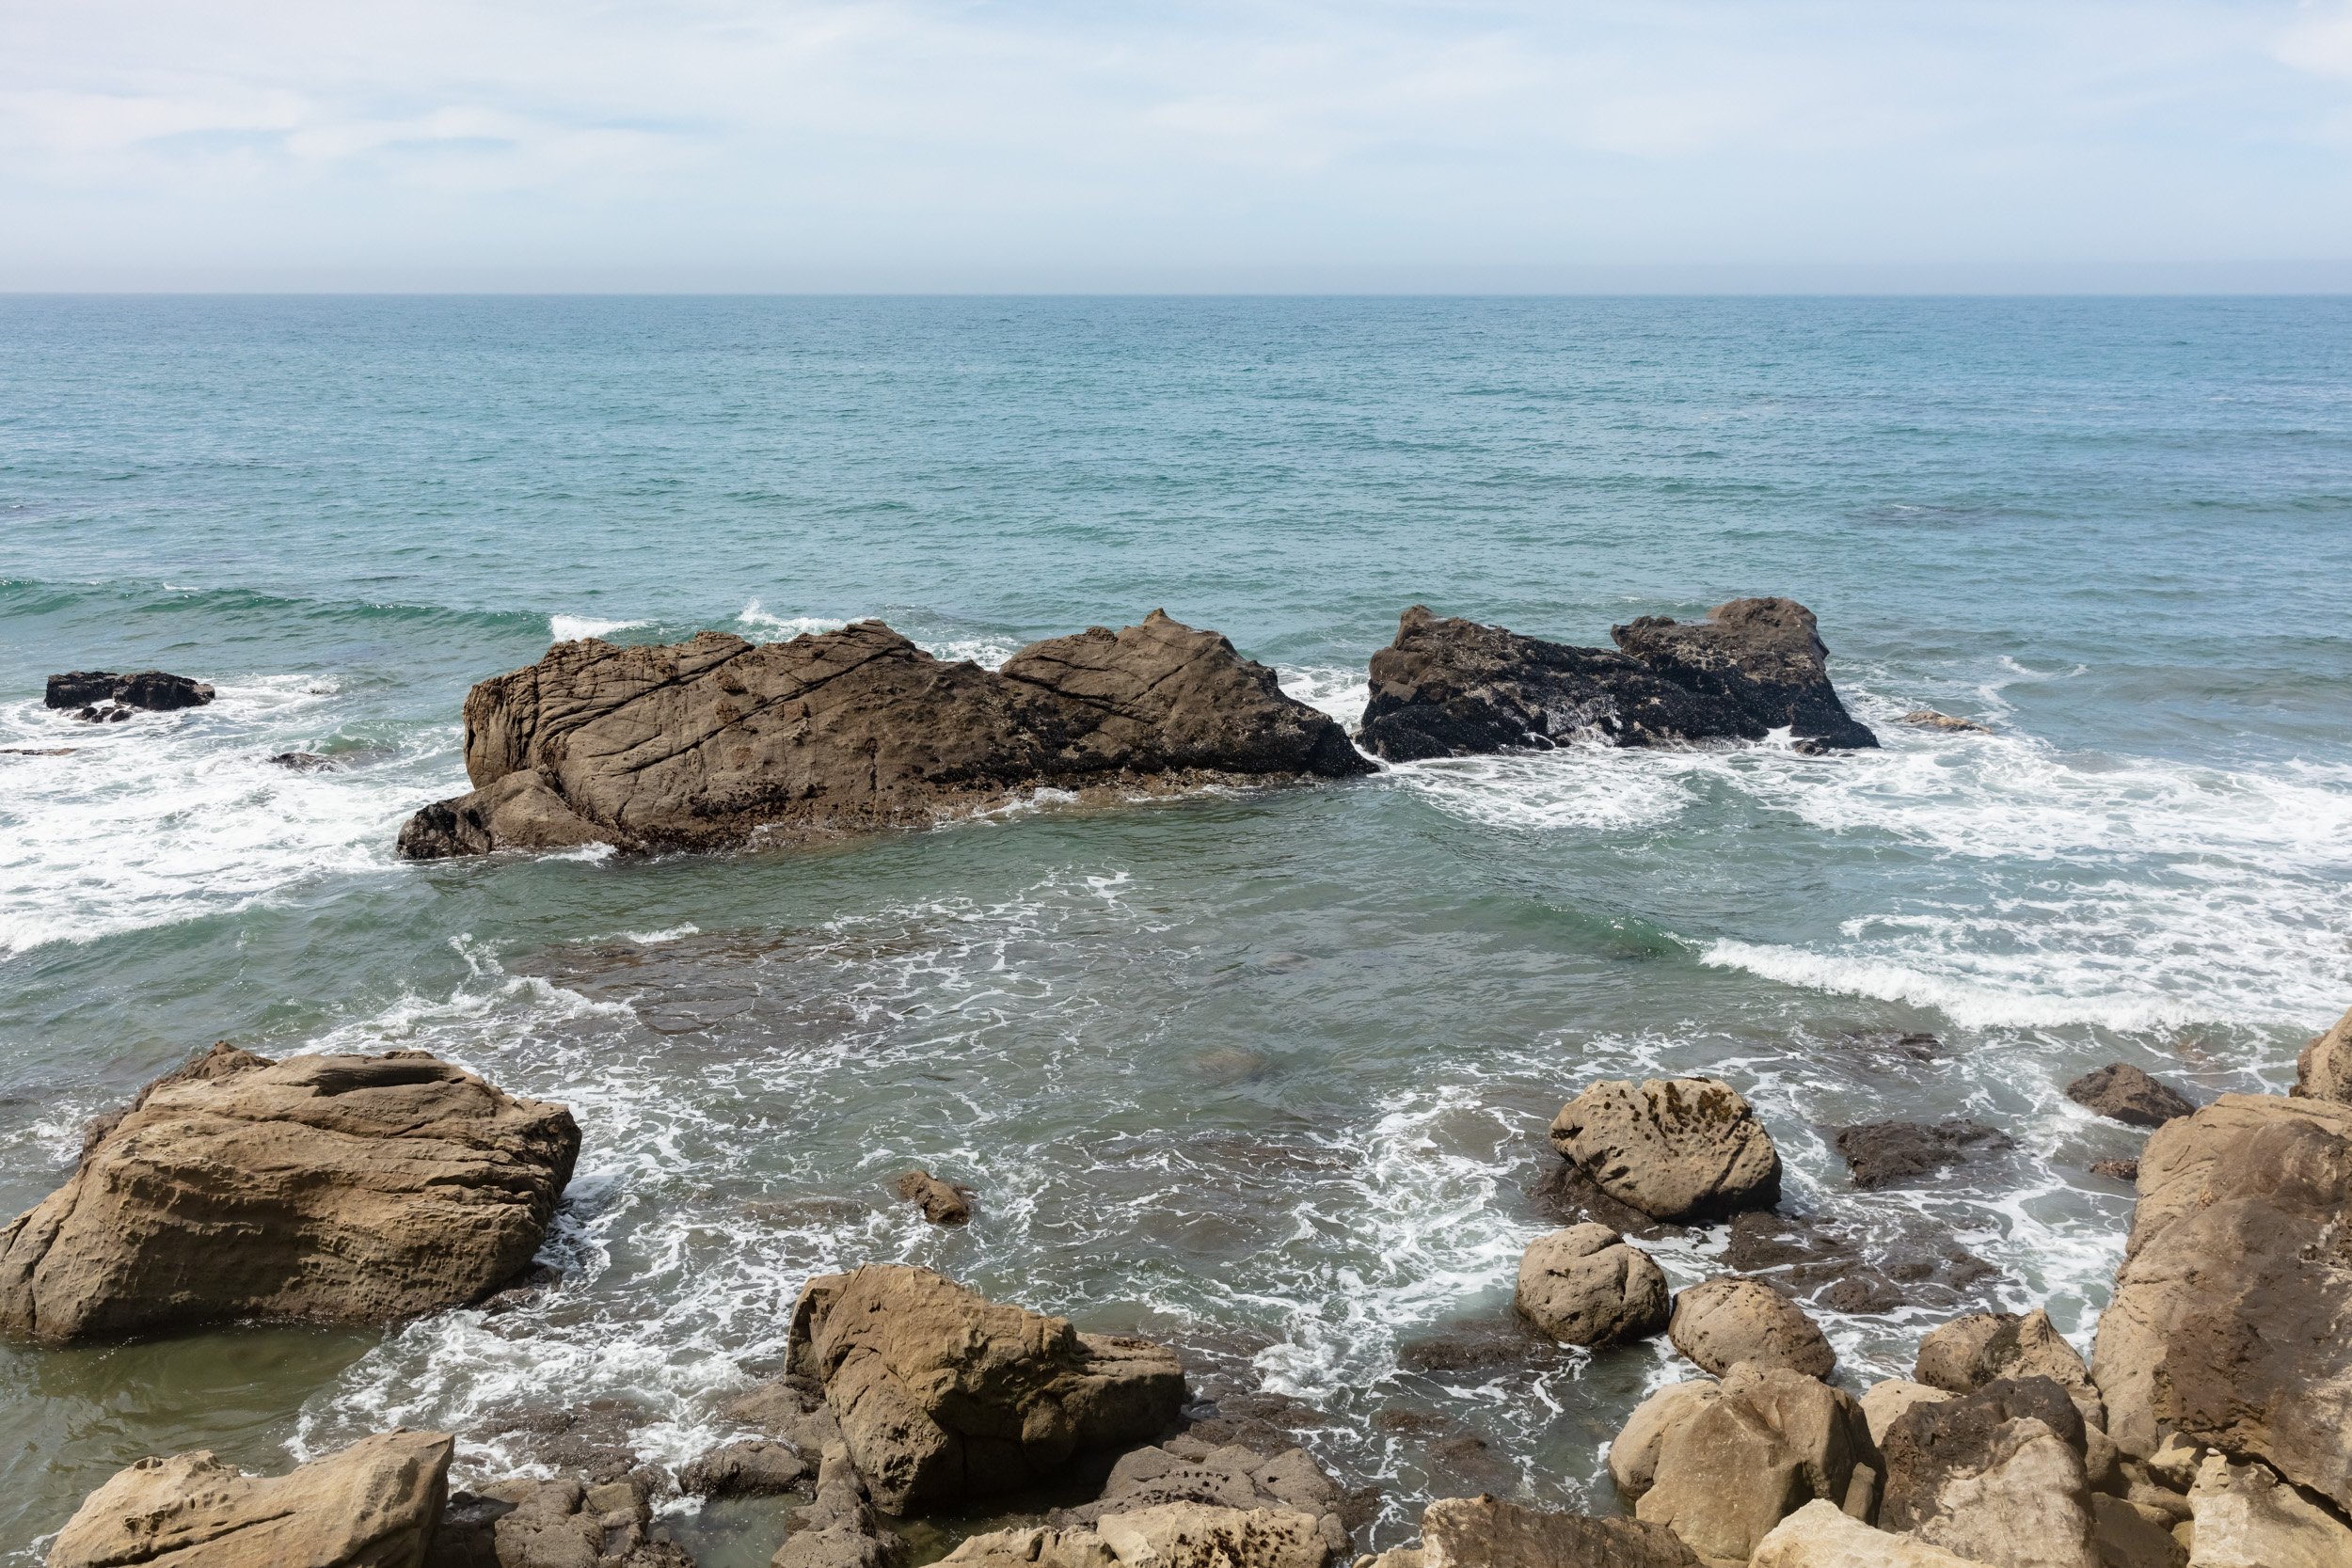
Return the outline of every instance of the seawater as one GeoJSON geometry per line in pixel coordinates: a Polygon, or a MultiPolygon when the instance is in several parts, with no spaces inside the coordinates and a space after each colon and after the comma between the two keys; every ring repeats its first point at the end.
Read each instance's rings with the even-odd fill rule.
{"type": "MultiPolygon", "coordinates": [[[[564,1281],[513,1312],[453,1311],[381,1333],[250,1327],[110,1348],[0,1352],[0,1549],[27,1563],[87,1489],[136,1457],[201,1446],[272,1469],[395,1422],[466,1432],[461,1481],[522,1458],[495,1430],[515,1410],[608,1401],[645,1451],[675,1463],[730,1433],[718,1403],[774,1366],[800,1281],[866,1259],[923,1261],[996,1295],[1177,1344],[1207,1390],[1285,1394],[1305,1441],[1351,1484],[1382,1488],[1376,1541],[1403,1540],[1427,1497],[1486,1487],[1557,1505],[1613,1508],[1599,1449],[1644,1389],[1680,1374],[1665,1345],[1545,1354],[1505,1332],[1518,1251],[1551,1223],[1534,1197],[1549,1115],[1593,1077],[1707,1070],[1752,1095],[1790,1163],[1788,1205],[1883,1244],[1950,1243],[1995,1266],[1987,1302],[2050,1310],[2085,1345],[2121,1247],[2130,1193],[2085,1169],[2139,1141],[2062,1099],[2071,1076],[2123,1058],[2205,1096],[2286,1085],[2298,1045],[2352,1001],[2352,302],[2341,300],[260,299],[0,298],[0,1212],[29,1208],[71,1168],[82,1121],[216,1037],[269,1053],[423,1047],[577,1112],[587,1147],[546,1255],[564,1281]],[[1779,745],[1631,753],[1580,750],[1401,766],[1356,783],[1084,808],[1053,799],[925,832],[715,857],[560,856],[406,866],[391,851],[405,814],[463,786],[458,710],[466,687],[570,637],[787,636],[878,614],[942,657],[994,663],[1032,638],[1168,612],[1224,631],[1301,698],[1353,721],[1370,657],[1410,603],[1589,643],[1616,622],[1770,592],[1817,610],[1841,689],[1885,750],[1814,759],[1779,745]],[[1912,1189],[1855,1193],[1829,1140],[1850,1122],[1963,1115],[1999,1125],[2018,1148],[1912,1189]],[[154,665],[215,681],[212,707],[92,729],[40,706],[49,672],[154,665]],[[883,1184],[916,1163],[978,1190],[968,1230],[928,1228],[883,1184]],[[1921,705],[1984,720],[1991,735],[1926,733],[1898,720],[1921,705]],[[338,764],[296,774],[265,760],[292,749],[338,764]]],[[[1851,1384],[1904,1370],[1936,1310],[1825,1318],[1851,1384]]],[[[782,1522],[744,1507],[672,1521],[715,1564],[764,1561],[782,1522]]],[[[1720,1230],[1661,1244],[1677,1285],[1719,1267],[1720,1230]]]]}

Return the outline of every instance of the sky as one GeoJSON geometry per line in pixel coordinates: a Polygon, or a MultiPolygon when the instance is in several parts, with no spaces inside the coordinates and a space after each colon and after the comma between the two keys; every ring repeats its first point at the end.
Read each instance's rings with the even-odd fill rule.
{"type": "Polygon", "coordinates": [[[2352,0],[1493,0],[1121,4],[1108,0],[8,0],[0,7],[0,289],[1286,292],[2352,290],[2352,0]]]}

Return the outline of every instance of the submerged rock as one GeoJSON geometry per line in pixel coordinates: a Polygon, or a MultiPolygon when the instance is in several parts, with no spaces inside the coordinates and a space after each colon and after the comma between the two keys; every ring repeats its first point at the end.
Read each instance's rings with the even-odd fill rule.
{"type": "Polygon", "coordinates": [[[1646,616],[1611,630],[1616,649],[1578,648],[1433,613],[1420,605],[1406,610],[1395,640],[1371,660],[1371,692],[1359,736],[1365,749],[1389,761],[1408,761],[1560,743],[1587,736],[1620,748],[1717,739],[1760,740],[1779,728],[1827,749],[1876,747],[1876,736],[1848,714],[1826,675],[1826,655],[1810,610],[1789,599],[1757,597],[1721,604],[1697,624],[1646,616]]]}
{"type": "MultiPolygon", "coordinates": [[[[1804,1216],[1753,1210],[1733,1218],[1723,1260],[1737,1273],[1764,1276],[1794,1297],[1840,1313],[1887,1313],[1910,1305],[1947,1308],[1962,1305],[2000,1276],[1996,1269],[1944,1235],[1931,1233],[1888,1244],[1873,1239],[1868,1244],[1804,1216]]],[[[1923,1214],[1917,1218],[1923,1227],[1933,1223],[1923,1214]]]]}
{"type": "Polygon", "coordinates": [[[215,698],[213,686],[154,669],[124,674],[108,672],[74,672],[48,676],[43,705],[50,709],[77,709],[111,703],[129,709],[169,711],[208,705],[215,698]]]}
{"type": "Polygon", "coordinates": [[[1956,733],[1994,734],[1992,727],[1979,721],[1947,714],[1938,710],[1922,708],[1909,711],[1901,715],[1901,721],[1915,726],[1956,733]]]}
{"type": "Polygon", "coordinates": [[[1175,1354],[1142,1339],[1078,1333],[1068,1321],[991,1302],[929,1270],[904,1265],[866,1265],[850,1274],[819,1277],[805,1286],[793,1311],[788,1354],[793,1371],[818,1384],[876,1505],[894,1515],[930,1511],[1039,1484],[1080,1454],[1120,1449],[1148,1441],[1175,1424],[1186,1389],[1175,1354]]]}
{"type": "Polygon", "coordinates": [[[1546,1335],[1565,1343],[1596,1347],[1655,1335],[1665,1327],[1669,1309],[1669,1288],[1665,1275],[1651,1259],[1603,1225],[1586,1224],[1557,1230],[1536,1240],[1524,1252],[1518,1275],[1515,1301],[1518,1310],[1546,1335]]]}
{"type": "Polygon", "coordinates": [[[1682,1291],[1674,1299],[1668,1333],[1675,1347],[1708,1372],[1724,1373],[1737,1363],[1788,1370],[1816,1378],[1826,1378],[1836,1367],[1836,1355],[1820,1328],[1797,1305],[1761,1281],[1721,1275],[1682,1291]]]}
{"type": "Polygon", "coordinates": [[[2014,1140],[1999,1130],[1969,1120],[1950,1117],[1936,1125],[1894,1121],[1857,1125],[1841,1130],[1834,1140],[1858,1188],[1869,1190],[1927,1177],[1980,1153],[1995,1153],[2014,1147],[2014,1140]]]}
{"type": "Polygon", "coordinates": [[[2352,1010],[2348,1010],[2330,1028],[2306,1045],[2297,1057],[2297,1081],[2291,1092],[2295,1097],[2318,1099],[2342,1103],[2352,1103],[2352,1010]]]}
{"type": "Polygon", "coordinates": [[[1594,1083],[1565,1106],[1550,1126],[1549,1138],[1556,1150],[1584,1170],[1604,1193],[1657,1220],[1713,1219],[1742,1209],[1769,1208],[1779,1199],[1781,1162],[1771,1138],[1744,1098],[1726,1084],[1712,1079],[1680,1078],[1642,1082],[1608,1080],[1594,1083]]]}
{"type": "Polygon", "coordinates": [[[925,1218],[934,1224],[955,1226],[967,1224],[971,1217],[970,1198],[973,1190],[945,1182],[923,1169],[901,1174],[893,1184],[898,1196],[919,1207],[925,1218]]]}
{"type": "Polygon", "coordinates": [[[530,1265],[578,1154],[580,1132],[565,1107],[516,1098],[425,1053],[296,1056],[278,1063],[222,1045],[145,1088],[130,1110],[93,1124],[77,1167],[64,1186],[0,1231],[0,1333],[51,1344],[100,1336],[169,1332],[243,1317],[346,1323],[380,1323],[477,1300],[530,1265]]]}
{"type": "Polygon", "coordinates": [[[1333,720],[1280,692],[1273,670],[1242,658],[1220,634],[1191,629],[1158,612],[1117,634],[1100,627],[1028,646],[993,673],[970,662],[942,663],[877,620],[767,645],[711,631],[676,645],[617,647],[593,639],[556,644],[536,665],[477,684],[466,701],[466,761],[474,792],[426,807],[401,832],[401,852],[415,859],[602,843],[623,847],[709,848],[740,843],[758,831],[818,833],[919,824],[1040,786],[1156,787],[1222,780],[1342,778],[1372,769],[1333,720]]]}
{"type": "Polygon", "coordinates": [[[88,1497],[49,1547],[46,1568],[115,1568],[149,1562],[196,1568],[422,1568],[445,1503],[453,1439],[442,1433],[397,1431],[369,1437],[277,1478],[247,1475],[202,1451],[143,1460],[119,1472],[88,1497]]]}
{"type": "Polygon", "coordinates": [[[2196,1106],[2178,1091],[2131,1064],[2113,1063],[2072,1082],[2064,1090],[2069,1098],[2095,1113],[2132,1125],[2153,1128],[2195,1112],[2196,1106]]]}

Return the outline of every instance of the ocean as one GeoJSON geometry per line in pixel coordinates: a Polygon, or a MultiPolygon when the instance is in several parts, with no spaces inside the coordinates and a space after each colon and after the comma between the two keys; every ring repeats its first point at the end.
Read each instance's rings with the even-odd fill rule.
{"type": "MultiPolygon", "coordinates": [[[[2141,1138],[2065,1101],[2067,1080],[2120,1058],[2205,1097],[2289,1084],[2296,1050],[2352,1000],[2352,299],[0,298],[0,1213],[31,1207],[71,1169],[83,1122],[215,1038],[267,1053],[425,1048],[577,1113],[586,1148],[545,1256],[564,1279],[509,1312],[452,1311],[379,1333],[256,1326],[107,1348],[0,1351],[0,1561],[27,1564],[87,1490],[136,1457],[200,1447],[273,1470],[395,1422],[460,1432],[460,1484],[526,1463],[532,1413],[580,1409],[669,1464],[733,1433],[718,1405],[776,1365],[800,1282],[868,1259],[925,1262],[995,1296],[1175,1344],[1208,1395],[1263,1394],[1346,1485],[1379,1488],[1368,1541],[1406,1540],[1429,1497],[1488,1489],[1564,1507],[1614,1508],[1598,1452],[1644,1390],[1684,1374],[1664,1340],[1599,1354],[1538,1348],[1509,1329],[1518,1253],[1546,1228],[1547,1122],[1589,1080],[1704,1070],[1751,1096],[1788,1162],[1788,1208],[1859,1237],[1865,1254],[1979,1258],[1986,1304],[2049,1310],[2085,1346],[2123,1240],[2131,1191],[2086,1169],[2141,1138]],[[1884,749],[1814,758],[1779,746],[1506,755],[1392,767],[1357,782],[1083,807],[1051,798],[925,832],[735,855],[397,861],[393,835],[416,806],[464,788],[458,710],[468,687],[575,636],[667,641],[707,626],[768,639],[877,615],[942,657],[995,663],[1030,640],[1167,610],[1277,669],[1287,690],[1353,723],[1371,657],[1410,604],[1583,644],[1640,613],[1690,615],[1739,594],[1788,594],[1817,611],[1838,688],[1884,749]],[[2016,1143],[1919,1185],[1858,1193],[1830,1140],[1849,1123],[1963,1116],[2016,1143]],[[93,728],[41,707],[47,673],[154,665],[215,683],[213,706],[93,728]],[[917,1164],[977,1191],[968,1229],[929,1227],[884,1183],[917,1164]],[[1924,706],[1984,721],[1991,734],[1927,732],[1899,719],[1924,706]],[[338,765],[297,774],[265,760],[294,749],[338,765]]],[[[1903,1370],[1948,1300],[1819,1313],[1854,1386],[1903,1370]]],[[[783,1529],[774,1505],[733,1503],[670,1518],[709,1568],[763,1563],[783,1529]]],[[[1677,1287],[1722,1267],[1720,1227],[1656,1243],[1677,1287]]]]}

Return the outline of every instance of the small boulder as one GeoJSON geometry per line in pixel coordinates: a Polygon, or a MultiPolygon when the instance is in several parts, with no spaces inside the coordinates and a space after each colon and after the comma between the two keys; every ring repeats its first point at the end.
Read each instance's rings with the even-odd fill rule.
{"type": "Polygon", "coordinates": [[[1712,1079],[1683,1078],[1643,1081],[1605,1080],[1591,1085],[1561,1110],[1550,1128],[1549,1140],[1562,1155],[1585,1170],[1603,1192],[1658,1220],[1712,1219],[1744,1209],[1768,1208],[1779,1200],[1781,1162],[1774,1145],[1747,1101],[1728,1085],[1712,1079]]]}
{"type": "Polygon", "coordinates": [[[2217,1451],[2204,1458],[2188,1497],[2194,1518],[2192,1562],[2195,1568],[2342,1568],[2352,1563],[2352,1529],[2258,1461],[2236,1464],[2217,1451]]]}
{"type": "Polygon", "coordinates": [[[2135,1066],[2116,1062],[2075,1080],[2066,1086],[2067,1097],[2095,1113],[2135,1126],[2153,1128],[2193,1113],[2197,1107],[2181,1093],[2135,1066]]]}
{"type": "Polygon", "coordinates": [[[913,1170],[896,1179],[895,1190],[899,1199],[917,1205],[928,1221],[937,1225],[961,1226],[970,1221],[972,1190],[941,1180],[926,1170],[913,1170]]]}
{"type": "Polygon", "coordinates": [[[2089,1168],[2090,1174],[2129,1183],[2137,1183],[2140,1162],[2137,1159],[2110,1158],[2092,1162],[2089,1168]]]}
{"type": "Polygon", "coordinates": [[[203,1568],[422,1568],[447,1497],[447,1472],[454,1442],[446,1434],[398,1430],[369,1437],[275,1479],[246,1475],[205,1451],[140,1460],[91,1493],[49,1547],[46,1568],[120,1568],[124,1564],[162,1562],[203,1568]]]}
{"type": "Polygon", "coordinates": [[[1654,1392],[1638,1404],[1608,1449],[1606,1465],[1620,1494],[1628,1503],[1635,1503],[1654,1485],[1659,1453],[1670,1433],[1721,1398],[1721,1386],[1710,1378],[1674,1383],[1654,1392]]]}
{"type": "Polygon", "coordinates": [[[707,1450],[687,1465],[678,1474],[678,1488],[688,1495],[707,1497],[767,1496],[791,1491],[808,1478],[808,1468],[798,1450],[787,1444],[765,1439],[746,1439],[724,1444],[707,1450]]]}
{"type": "Polygon", "coordinates": [[[1039,1484],[1079,1454],[1122,1449],[1150,1440],[1173,1425],[1185,1396],[1184,1374],[1173,1352],[1141,1339],[1078,1333],[1069,1322],[987,1300],[930,1271],[905,1265],[866,1265],[853,1273],[812,1279],[797,1301],[788,1337],[789,1370],[820,1386],[876,1506],[894,1515],[935,1510],[1039,1484]]]}
{"type": "Polygon", "coordinates": [[[2352,1010],[2348,1010],[2330,1028],[2306,1045],[2298,1055],[2296,1083],[2291,1092],[2294,1097],[2317,1099],[2339,1103],[2352,1103],[2352,1010]]]}
{"type": "Polygon", "coordinates": [[[1717,1398],[1668,1431],[1657,1458],[1654,1483],[1636,1503],[1636,1518],[1666,1526],[1703,1557],[1745,1560],[1784,1516],[1818,1497],[1867,1515],[1875,1476],[1867,1425],[1853,1397],[1815,1378],[1785,1370],[1740,1365],[1723,1378],[1717,1398]]]}
{"type": "MultiPolygon", "coordinates": [[[[1332,1555],[1309,1514],[1284,1510],[1243,1510],[1181,1502],[1107,1515],[1093,1527],[1013,1528],[969,1537],[941,1561],[961,1568],[1323,1568],[1332,1555]]],[[[774,1568],[796,1568],[779,1555],[774,1568]]]]}
{"type": "Polygon", "coordinates": [[[78,709],[109,702],[133,710],[169,711],[208,705],[215,698],[213,686],[185,677],[152,670],[125,674],[104,672],[73,672],[48,677],[43,705],[51,709],[78,709]]]}
{"type": "Polygon", "coordinates": [[[1667,1332],[1676,1348],[1708,1372],[1723,1374],[1739,1362],[1783,1369],[1812,1377],[1827,1377],[1836,1366],[1836,1354],[1818,1325],[1796,1304],[1760,1281],[1720,1275],[1684,1290],[1675,1297],[1667,1332]]]}
{"type": "Polygon", "coordinates": [[[1936,1125],[1894,1121],[1856,1125],[1841,1130],[1834,1139],[1858,1188],[1870,1190],[1926,1178],[1976,1155],[1999,1152],[2014,1147],[2014,1139],[1996,1129],[1965,1119],[1949,1118],[1936,1125]]]}
{"type": "Polygon", "coordinates": [[[771,1559],[771,1568],[891,1568],[905,1556],[904,1542],[877,1520],[868,1491],[845,1445],[834,1444],[822,1450],[813,1503],[791,1513],[787,1538],[771,1559]]]}
{"type": "Polygon", "coordinates": [[[1911,1533],[1955,1553],[2003,1568],[2098,1568],[2090,1497],[2082,1458],[2083,1423],[2065,1389],[2047,1378],[1998,1381],[1962,1399],[1916,1404],[1891,1424],[1882,1448],[1887,1473],[1878,1524],[1886,1530],[1911,1533]]]}
{"type": "Polygon", "coordinates": [[[1521,1258],[1515,1298],[1518,1310],[1545,1334],[1565,1343],[1597,1347],[1651,1336],[1665,1328],[1670,1294],[1667,1278],[1653,1259],[1603,1225],[1586,1224],[1553,1231],[1531,1243],[1521,1258]]]}
{"type": "Polygon", "coordinates": [[[1956,733],[1994,734],[1992,727],[1979,721],[1947,714],[1938,710],[1922,708],[1909,711],[1901,716],[1901,721],[1915,726],[1956,733]]]}
{"type": "Polygon", "coordinates": [[[1988,1564],[1957,1556],[1930,1543],[1876,1529],[1852,1517],[1829,1501],[1818,1499],[1805,1504],[1775,1527],[1758,1544],[1749,1568],[1989,1568],[1988,1564]]]}
{"type": "Polygon", "coordinates": [[[1919,1383],[1963,1395],[2001,1379],[2047,1378],[2064,1386],[2088,1423],[2105,1425],[2106,1411],[2081,1355],[2056,1329],[2044,1308],[2026,1314],[1972,1313],[1937,1327],[1923,1338],[1914,1373],[1919,1383]]]}

